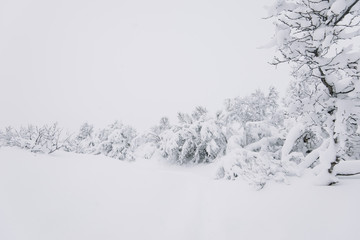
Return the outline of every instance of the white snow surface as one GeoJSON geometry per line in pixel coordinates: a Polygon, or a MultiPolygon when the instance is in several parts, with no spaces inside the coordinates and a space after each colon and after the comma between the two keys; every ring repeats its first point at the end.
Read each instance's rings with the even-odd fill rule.
{"type": "Polygon", "coordinates": [[[340,14],[347,6],[348,2],[347,4],[346,0],[338,0],[336,1],[332,4],[332,5],[330,9],[330,11],[336,14],[340,14]]]}
{"type": "Polygon", "coordinates": [[[52,155],[35,154],[15,148],[0,148],[0,240],[47,240],[51,239],[68,240],[157,239],[205,240],[218,239],[225,240],[238,239],[274,239],[278,240],[299,239],[338,239],[355,240],[360,239],[358,224],[360,209],[360,177],[342,178],[339,185],[328,187],[313,186],[311,177],[307,174],[302,178],[292,178],[289,185],[274,183],[267,184],[262,190],[256,191],[241,181],[214,180],[215,164],[184,167],[167,165],[159,160],[139,160],[135,162],[125,162],[102,156],[84,155],[61,152],[57,152],[52,155]]]}

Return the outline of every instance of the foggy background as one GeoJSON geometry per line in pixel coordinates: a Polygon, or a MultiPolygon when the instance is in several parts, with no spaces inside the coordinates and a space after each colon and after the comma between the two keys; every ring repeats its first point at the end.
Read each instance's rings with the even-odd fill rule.
{"type": "Polygon", "coordinates": [[[224,99],[248,94],[259,88],[265,91],[272,84],[281,92],[285,91],[289,72],[284,68],[277,69],[266,62],[271,61],[272,50],[257,49],[269,41],[273,31],[271,22],[260,18],[266,17],[265,0],[249,1],[227,0],[208,1],[202,0],[185,0],[179,1],[157,0],[150,1],[144,0],[64,0],[60,1],[38,0],[1,0],[0,5],[0,81],[1,85],[0,102],[0,127],[57,122],[65,128],[76,130],[85,120],[100,128],[118,119],[142,131],[157,123],[161,116],[168,116],[172,122],[176,121],[176,112],[190,112],[196,106],[201,105],[213,112],[221,108],[224,99]]]}

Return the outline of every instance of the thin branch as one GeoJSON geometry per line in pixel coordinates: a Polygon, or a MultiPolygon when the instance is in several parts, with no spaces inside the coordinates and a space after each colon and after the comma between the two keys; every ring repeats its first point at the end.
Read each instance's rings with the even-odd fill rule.
{"type": "Polygon", "coordinates": [[[339,173],[335,175],[337,176],[351,176],[355,175],[360,174],[360,172],[356,172],[358,173],[343,174],[339,173]]]}
{"type": "Polygon", "coordinates": [[[335,97],[336,95],[336,94],[333,89],[333,86],[329,84],[326,80],[325,75],[322,69],[320,68],[322,67],[318,67],[318,69],[321,75],[320,80],[321,78],[321,81],[325,86],[328,90],[330,95],[330,96],[335,97]]]}

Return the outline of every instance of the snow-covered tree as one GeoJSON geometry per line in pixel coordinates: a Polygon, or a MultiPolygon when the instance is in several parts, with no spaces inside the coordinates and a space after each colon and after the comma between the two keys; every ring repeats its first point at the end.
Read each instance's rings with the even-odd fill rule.
{"type": "Polygon", "coordinates": [[[178,115],[179,124],[171,127],[168,124],[159,135],[158,144],[159,151],[163,157],[180,164],[192,162],[193,163],[210,162],[218,157],[223,155],[225,152],[227,140],[222,131],[222,124],[214,117],[210,117],[206,109],[202,107],[197,107],[192,114],[180,113],[178,115]]]}
{"type": "Polygon", "coordinates": [[[163,138],[163,133],[170,130],[172,126],[171,125],[169,119],[166,117],[162,117],[157,125],[153,126],[150,130],[145,132],[145,133],[138,135],[134,140],[134,149],[135,147],[134,156],[136,158],[142,158],[149,159],[153,157],[153,156],[157,151],[162,143],[161,141],[163,138]]]}
{"type": "Polygon", "coordinates": [[[8,146],[12,147],[15,146],[19,146],[18,137],[18,133],[13,127],[9,126],[7,127],[6,127],[4,131],[1,131],[0,129],[0,146],[8,146]]]}
{"type": "Polygon", "coordinates": [[[256,122],[265,120],[272,119],[278,110],[278,101],[279,95],[274,87],[270,87],[268,92],[266,95],[262,90],[257,90],[249,96],[232,98],[225,101],[225,109],[224,113],[226,124],[229,125],[234,124],[232,123],[238,124],[242,127],[248,122],[256,122]]]}
{"type": "Polygon", "coordinates": [[[172,128],[169,120],[167,117],[162,117],[159,122],[160,123],[156,125],[151,128],[149,132],[146,133],[146,142],[151,142],[157,144],[159,143],[160,139],[160,135],[164,132],[172,128]]]}
{"type": "Polygon", "coordinates": [[[80,128],[79,132],[76,138],[79,140],[83,140],[89,138],[91,138],[94,131],[94,129],[93,125],[87,124],[89,123],[84,123],[80,128]]]}
{"type": "Polygon", "coordinates": [[[95,149],[94,128],[92,124],[85,123],[80,127],[79,131],[76,136],[68,141],[68,145],[67,143],[64,148],[66,151],[80,153],[92,153],[96,150],[95,149]]]}
{"type": "Polygon", "coordinates": [[[289,153],[292,148],[291,144],[310,126],[319,135],[326,139],[322,144],[321,150],[316,157],[310,155],[305,165],[311,165],[313,160],[319,159],[320,165],[319,180],[324,184],[333,184],[338,181],[335,175],[334,168],[339,162],[343,161],[348,150],[347,140],[354,132],[346,131],[349,121],[357,122],[359,114],[358,103],[360,90],[359,79],[360,74],[359,69],[360,58],[359,51],[352,46],[355,40],[359,41],[360,29],[360,0],[313,0],[309,1],[299,0],[278,0],[270,10],[271,17],[275,22],[276,32],[273,42],[276,47],[277,51],[273,64],[290,63],[293,68],[293,74],[295,81],[292,85],[293,97],[290,106],[298,112],[303,126],[296,126],[296,130],[292,131],[293,135],[287,139],[283,151],[283,161],[288,160],[289,153]]]}
{"type": "Polygon", "coordinates": [[[96,141],[97,150],[93,153],[98,154],[102,154],[114,158],[122,160],[133,160],[132,152],[133,150],[133,141],[137,134],[135,129],[131,127],[118,122],[116,122],[103,129],[101,129],[96,135],[95,143],[96,141]]]}
{"type": "Polygon", "coordinates": [[[271,180],[280,181],[285,181],[286,169],[283,168],[280,160],[281,158],[281,153],[284,142],[286,129],[284,129],[282,125],[275,125],[269,121],[260,121],[256,122],[247,122],[240,132],[229,137],[225,156],[219,159],[218,177],[232,180],[240,178],[248,182],[256,188],[260,189],[264,187],[267,181],[271,180]]]}

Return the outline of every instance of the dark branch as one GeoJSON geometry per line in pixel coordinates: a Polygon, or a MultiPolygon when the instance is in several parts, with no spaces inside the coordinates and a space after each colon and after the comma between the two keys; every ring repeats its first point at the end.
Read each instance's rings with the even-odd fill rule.
{"type": "Polygon", "coordinates": [[[348,8],[339,19],[337,19],[334,23],[334,25],[338,25],[336,24],[339,23],[351,10],[360,0],[355,0],[353,4],[351,4],[348,8]]]}
{"type": "Polygon", "coordinates": [[[322,69],[320,67],[318,68],[321,75],[320,80],[321,78],[321,82],[325,85],[329,92],[330,96],[335,97],[336,95],[336,94],[333,89],[333,86],[329,84],[326,80],[325,75],[322,69]]]}
{"type": "Polygon", "coordinates": [[[347,94],[354,91],[356,89],[354,88],[351,89],[347,91],[346,91],[335,93],[339,95],[340,94],[347,94]]]}
{"type": "Polygon", "coordinates": [[[356,172],[358,173],[343,174],[339,173],[335,175],[337,176],[351,176],[360,174],[360,172],[356,172]]]}

